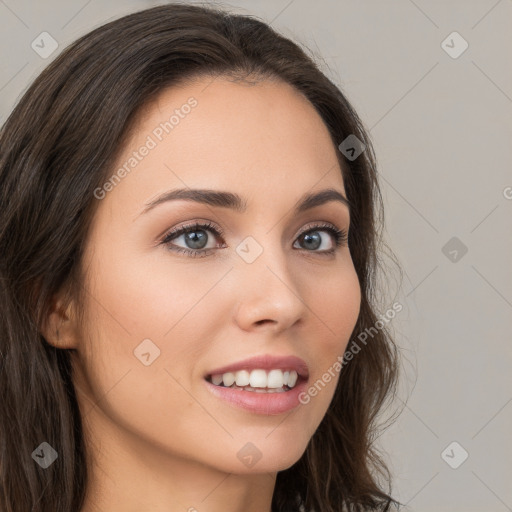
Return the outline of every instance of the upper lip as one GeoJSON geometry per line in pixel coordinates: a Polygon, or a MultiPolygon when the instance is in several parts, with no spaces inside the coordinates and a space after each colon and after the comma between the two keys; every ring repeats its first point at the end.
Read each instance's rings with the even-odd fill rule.
{"type": "Polygon", "coordinates": [[[209,372],[207,376],[223,374],[229,372],[235,372],[241,370],[246,370],[250,371],[256,369],[261,369],[268,370],[272,369],[291,370],[295,370],[299,376],[307,379],[309,375],[308,367],[305,361],[298,357],[292,355],[286,356],[275,356],[264,354],[229,364],[225,366],[217,368],[209,372]]]}

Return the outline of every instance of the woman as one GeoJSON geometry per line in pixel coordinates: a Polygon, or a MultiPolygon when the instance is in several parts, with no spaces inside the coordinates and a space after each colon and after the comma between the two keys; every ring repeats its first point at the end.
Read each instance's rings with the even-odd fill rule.
{"type": "Polygon", "coordinates": [[[67,48],[34,82],[5,123],[0,134],[0,180],[2,207],[0,216],[2,397],[0,413],[0,509],[5,512],[38,511],[297,511],[388,510],[397,503],[381,487],[379,476],[390,477],[374,446],[377,414],[396,386],[398,352],[390,336],[381,328],[356,352],[354,338],[377,322],[374,299],[381,204],[371,143],[350,103],[298,46],[255,19],[189,5],[173,4],[138,12],[97,28],[67,48]]]}

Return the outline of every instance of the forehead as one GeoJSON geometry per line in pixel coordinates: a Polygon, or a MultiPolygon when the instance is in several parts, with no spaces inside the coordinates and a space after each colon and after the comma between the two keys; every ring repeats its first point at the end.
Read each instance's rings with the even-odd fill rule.
{"type": "Polygon", "coordinates": [[[278,201],[280,196],[298,196],[313,188],[335,187],[339,190],[344,190],[336,149],[321,118],[309,101],[291,86],[283,82],[266,80],[250,84],[219,78],[203,78],[187,84],[166,89],[140,113],[131,136],[116,163],[113,173],[124,167],[123,177],[106,199],[110,200],[129,197],[139,204],[168,189],[188,187],[230,190],[248,198],[264,196],[269,200],[278,201]]]}

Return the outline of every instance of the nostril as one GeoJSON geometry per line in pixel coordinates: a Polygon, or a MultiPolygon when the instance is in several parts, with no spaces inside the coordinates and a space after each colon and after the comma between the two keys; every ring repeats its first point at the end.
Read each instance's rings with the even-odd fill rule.
{"type": "Polygon", "coordinates": [[[255,321],[256,325],[260,325],[266,323],[266,322],[273,323],[274,323],[274,321],[269,319],[263,319],[265,320],[255,321]]]}

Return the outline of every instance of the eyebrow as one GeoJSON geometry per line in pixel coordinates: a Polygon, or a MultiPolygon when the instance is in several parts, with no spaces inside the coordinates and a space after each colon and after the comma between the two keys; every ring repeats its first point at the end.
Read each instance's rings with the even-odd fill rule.
{"type": "MultiPolygon", "coordinates": [[[[180,200],[185,200],[192,201],[216,207],[228,208],[238,213],[244,213],[247,209],[247,201],[237,194],[225,191],[206,189],[192,189],[188,188],[168,191],[160,195],[145,205],[145,207],[139,215],[146,213],[161,204],[169,201],[180,200]]],[[[335,189],[329,188],[313,193],[307,193],[302,196],[296,204],[295,209],[295,213],[297,214],[332,201],[336,201],[342,203],[350,210],[350,202],[342,193],[335,189]]]]}

